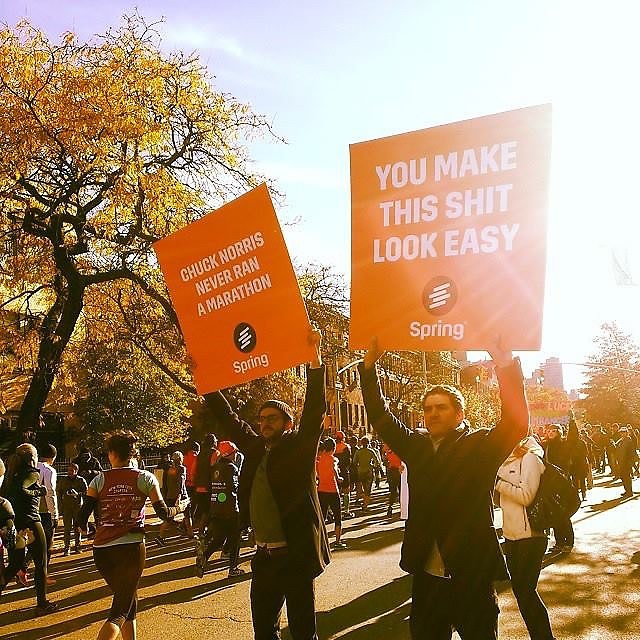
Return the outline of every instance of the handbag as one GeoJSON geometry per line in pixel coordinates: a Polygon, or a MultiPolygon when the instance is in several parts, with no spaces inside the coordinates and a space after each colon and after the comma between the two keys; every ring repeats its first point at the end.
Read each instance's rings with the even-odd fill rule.
{"type": "Polygon", "coordinates": [[[568,476],[563,470],[549,462],[545,462],[545,469],[540,478],[540,484],[535,497],[531,504],[526,507],[527,515],[531,528],[537,531],[543,531],[551,527],[560,520],[567,519],[576,513],[580,505],[580,499],[577,488],[573,484],[568,476]]]}

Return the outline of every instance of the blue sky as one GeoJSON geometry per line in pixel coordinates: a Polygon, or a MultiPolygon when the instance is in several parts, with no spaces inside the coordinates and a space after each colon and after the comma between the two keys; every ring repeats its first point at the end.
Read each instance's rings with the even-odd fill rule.
{"type": "MultiPolygon", "coordinates": [[[[529,369],[551,354],[567,362],[583,362],[592,350],[591,342],[601,322],[615,319],[640,341],[640,287],[617,287],[611,265],[611,249],[628,258],[634,277],[640,282],[640,265],[634,250],[640,231],[640,213],[635,189],[640,131],[640,96],[636,84],[640,48],[636,31],[640,10],[635,0],[601,2],[558,0],[417,1],[285,2],[158,0],[137,3],[138,11],[148,19],[167,18],[161,29],[167,49],[197,50],[213,75],[218,89],[230,92],[273,120],[275,129],[289,144],[255,143],[250,150],[259,167],[277,182],[287,199],[278,214],[283,222],[301,221],[284,229],[293,259],[333,264],[348,276],[350,255],[349,143],[360,141],[535,104],[553,102],[554,123],[549,222],[547,289],[542,353],[523,355],[529,369]]],[[[24,15],[53,36],[72,29],[82,38],[101,32],[136,5],[123,1],[64,0],[0,0],[0,19],[11,24],[24,15]]],[[[564,369],[569,385],[579,384],[580,367],[564,369]]]]}

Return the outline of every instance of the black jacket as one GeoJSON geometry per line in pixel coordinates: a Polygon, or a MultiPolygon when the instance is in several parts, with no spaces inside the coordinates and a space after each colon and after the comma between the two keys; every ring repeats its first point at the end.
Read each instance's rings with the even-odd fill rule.
{"type": "MultiPolygon", "coordinates": [[[[330,560],[327,535],[317,495],[315,463],[319,441],[323,431],[323,421],[326,410],[324,377],[326,372],[322,366],[315,369],[307,368],[308,381],[305,401],[299,427],[283,434],[279,441],[271,448],[267,464],[267,475],[274,498],[278,507],[289,551],[289,558],[293,569],[314,577],[321,573],[330,560]]],[[[249,522],[249,501],[254,476],[265,452],[265,440],[235,414],[222,394],[217,392],[205,396],[206,402],[218,420],[220,427],[219,437],[233,441],[245,456],[239,481],[239,504],[242,523],[249,522]]]]}
{"type": "Polygon", "coordinates": [[[472,431],[462,426],[446,435],[436,452],[428,434],[411,431],[389,412],[385,404],[375,370],[359,366],[366,410],[374,427],[386,443],[407,465],[409,492],[409,512],[402,548],[400,566],[409,573],[418,574],[423,571],[435,539],[449,575],[484,582],[508,577],[506,568],[493,525],[492,493],[498,468],[528,431],[528,413],[519,362],[497,370],[502,404],[502,418],[495,428],[472,431]]]}
{"type": "Polygon", "coordinates": [[[214,517],[227,518],[235,516],[239,511],[238,500],[238,488],[239,484],[238,469],[236,465],[227,457],[221,457],[211,468],[211,481],[210,485],[211,491],[210,517],[214,517]]]}

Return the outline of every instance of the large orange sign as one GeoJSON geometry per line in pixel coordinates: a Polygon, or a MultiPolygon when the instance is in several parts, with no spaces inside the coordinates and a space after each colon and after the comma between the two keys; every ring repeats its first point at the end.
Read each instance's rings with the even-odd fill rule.
{"type": "Polygon", "coordinates": [[[500,333],[503,344],[513,349],[536,350],[540,349],[546,254],[546,219],[551,120],[551,105],[542,105],[351,145],[352,233],[352,276],[350,346],[354,349],[367,347],[371,337],[377,334],[381,348],[419,350],[486,349],[500,333]]]}
{"type": "Polygon", "coordinates": [[[266,186],[262,185],[210,214],[158,242],[154,245],[194,366],[193,374],[198,392],[202,394],[249,381],[311,360],[315,351],[308,341],[309,321],[278,221],[266,186]]]}

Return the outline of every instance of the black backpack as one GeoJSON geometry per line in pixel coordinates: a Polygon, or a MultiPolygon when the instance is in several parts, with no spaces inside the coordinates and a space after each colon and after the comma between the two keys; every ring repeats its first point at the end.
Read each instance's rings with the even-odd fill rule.
{"type": "Polygon", "coordinates": [[[576,513],[581,503],[578,491],[571,481],[568,475],[560,468],[548,462],[545,462],[545,470],[541,476],[539,488],[533,501],[527,508],[527,515],[532,529],[538,531],[544,531],[562,519],[569,518],[576,513]]]}

